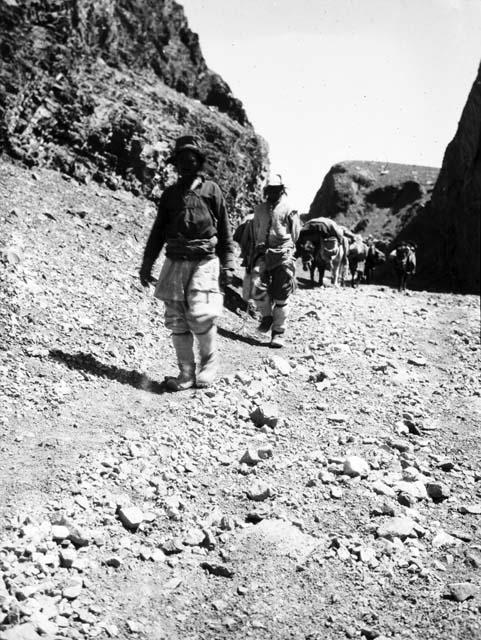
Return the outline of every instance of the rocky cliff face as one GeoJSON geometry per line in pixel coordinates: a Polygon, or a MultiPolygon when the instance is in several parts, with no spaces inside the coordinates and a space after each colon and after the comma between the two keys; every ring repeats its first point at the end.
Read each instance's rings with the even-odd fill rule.
{"type": "Polygon", "coordinates": [[[5,152],[28,165],[41,165],[56,168],[85,182],[93,179],[115,188],[121,185],[135,192],[155,196],[172,177],[165,160],[175,138],[184,133],[196,133],[203,141],[209,156],[208,171],[215,175],[226,193],[230,207],[239,212],[252,204],[258,196],[267,166],[267,150],[264,141],[256,135],[239,100],[235,98],[222,78],[208,69],[200,48],[197,35],[190,30],[181,6],[172,0],[4,0],[0,5],[0,144],[5,152]]]}
{"type": "Polygon", "coordinates": [[[306,215],[306,219],[322,216],[334,218],[341,224],[364,235],[372,234],[387,246],[393,243],[401,231],[423,206],[429,198],[439,170],[434,168],[388,163],[360,161],[354,161],[335,164],[327,174],[306,215]]]}
{"type": "Polygon", "coordinates": [[[450,286],[462,291],[479,292],[480,284],[480,228],[481,206],[481,64],[477,76],[470,92],[455,135],[446,150],[441,170],[432,195],[431,205],[417,224],[428,231],[434,239],[430,248],[429,257],[433,262],[436,271],[450,286]]]}

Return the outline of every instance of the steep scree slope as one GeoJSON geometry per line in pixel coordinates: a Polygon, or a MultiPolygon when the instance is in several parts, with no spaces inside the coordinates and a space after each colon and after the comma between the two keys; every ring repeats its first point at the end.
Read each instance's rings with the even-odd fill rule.
{"type": "Polygon", "coordinates": [[[190,31],[182,7],[171,0],[71,0],[67,2],[56,0],[0,1],[0,145],[11,156],[30,166],[39,165],[58,169],[84,182],[94,179],[113,188],[124,185],[135,193],[156,194],[172,177],[164,163],[174,138],[184,132],[196,132],[202,139],[210,155],[209,171],[214,173],[226,192],[230,206],[239,211],[251,205],[259,193],[267,162],[267,147],[250,124],[240,101],[233,96],[228,86],[219,76],[208,69],[200,48],[197,35],[190,31]]]}

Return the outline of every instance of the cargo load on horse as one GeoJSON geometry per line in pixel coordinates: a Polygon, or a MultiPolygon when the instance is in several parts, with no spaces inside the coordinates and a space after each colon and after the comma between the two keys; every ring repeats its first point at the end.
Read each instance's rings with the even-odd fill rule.
{"type": "Polygon", "coordinates": [[[332,284],[337,286],[343,281],[347,260],[348,242],[344,235],[343,230],[339,225],[329,218],[319,217],[309,221],[302,227],[297,245],[297,256],[302,259],[304,270],[310,269],[311,282],[314,283],[315,270],[319,270],[319,284],[323,286],[323,278],[326,270],[330,271],[332,284]]]}

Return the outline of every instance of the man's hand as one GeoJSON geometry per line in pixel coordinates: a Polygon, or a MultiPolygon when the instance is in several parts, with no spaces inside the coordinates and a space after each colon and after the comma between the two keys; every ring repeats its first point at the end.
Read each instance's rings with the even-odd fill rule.
{"type": "Polygon", "coordinates": [[[151,270],[143,266],[140,270],[139,276],[141,284],[144,287],[148,287],[149,285],[153,280],[151,273],[151,270]]]}
{"type": "Polygon", "coordinates": [[[221,288],[223,288],[227,286],[232,284],[234,275],[234,273],[233,269],[221,269],[220,278],[220,284],[221,288]]]}

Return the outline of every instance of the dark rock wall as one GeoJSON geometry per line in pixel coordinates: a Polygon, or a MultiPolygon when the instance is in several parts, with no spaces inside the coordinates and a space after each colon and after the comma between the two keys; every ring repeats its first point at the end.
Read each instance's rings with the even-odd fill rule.
{"type": "Polygon", "coordinates": [[[216,177],[227,194],[230,208],[238,214],[251,206],[258,197],[267,168],[267,146],[250,125],[241,102],[235,98],[222,78],[208,69],[200,48],[197,35],[190,30],[181,6],[171,0],[1,0],[0,6],[0,145],[5,152],[30,166],[43,165],[56,168],[84,181],[93,179],[115,188],[121,186],[149,195],[158,193],[173,176],[164,162],[176,136],[192,132],[199,135],[209,155],[208,171],[216,177]]]}
{"type": "Polygon", "coordinates": [[[479,292],[480,286],[480,228],[481,206],[481,64],[461,116],[456,134],[446,149],[441,170],[432,195],[431,205],[420,224],[427,228],[433,239],[430,255],[437,272],[445,279],[449,286],[462,291],[479,292]]]}

